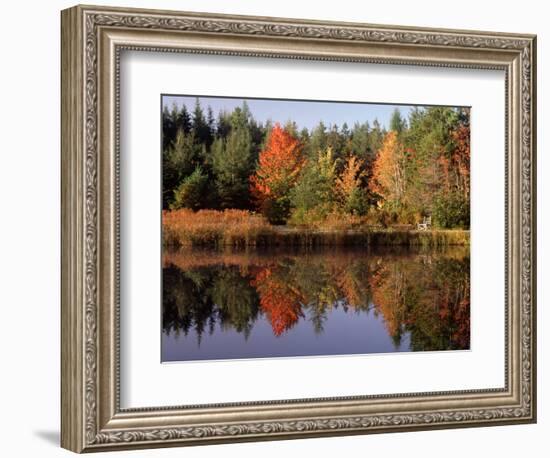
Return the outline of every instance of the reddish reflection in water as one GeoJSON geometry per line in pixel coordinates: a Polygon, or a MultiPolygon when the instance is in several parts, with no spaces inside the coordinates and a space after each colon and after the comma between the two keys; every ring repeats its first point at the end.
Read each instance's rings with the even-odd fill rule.
{"type": "Polygon", "coordinates": [[[335,248],[322,250],[285,252],[274,250],[222,253],[192,250],[165,253],[163,273],[163,361],[331,354],[351,354],[376,352],[468,349],[470,344],[470,300],[469,249],[455,248],[439,251],[413,251],[394,248],[390,249],[364,250],[335,248]]]}

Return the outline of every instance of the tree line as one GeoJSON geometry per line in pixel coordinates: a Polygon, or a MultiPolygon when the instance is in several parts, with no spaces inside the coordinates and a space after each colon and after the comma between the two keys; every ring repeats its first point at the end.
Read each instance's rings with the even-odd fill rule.
{"type": "Polygon", "coordinates": [[[164,107],[162,114],[163,209],[240,209],[260,212],[273,224],[307,224],[331,217],[357,216],[376,224],[412,224],[432,215],[435,226],[469,228],[469,158],[470,154],[469,111],[463,108],[436,107],[414,108],[405,120],[397,108],[393,113],[388,131],[377,122],[326,126],[322,121],[314,129],[300,128],[292,120],[283,125],[255,120],[246,102],[231,111],[220,111],[216,117],[210,107],[204,109],[198,98],[193,110],[189,111],[185,106],[164,107]]]}

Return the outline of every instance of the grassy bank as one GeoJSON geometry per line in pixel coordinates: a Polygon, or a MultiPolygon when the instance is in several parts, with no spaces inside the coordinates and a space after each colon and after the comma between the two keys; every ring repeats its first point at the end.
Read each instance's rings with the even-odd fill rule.
{"type": "Polygon", "coordinates": [[[406,230],[401,227],[387,228],[359,225],[347,229],[338,228],[275,226],[269,224],[262,216],[239,210],[227,210],[223,211],[203,210],[196,212],[184,209],[163,213],[163,241],[165,246],[173,247],[190,246],[220,247],[229,246],[237,247],[254,246],[377,246],[391,245],[427,247],[469,245],[470,241],[469,230],[430,230],[426,231],[406,230]]]}

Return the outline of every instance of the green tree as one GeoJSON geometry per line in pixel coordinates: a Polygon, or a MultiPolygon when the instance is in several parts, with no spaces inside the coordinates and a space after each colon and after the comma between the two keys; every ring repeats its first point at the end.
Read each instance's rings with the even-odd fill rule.
{"type": "Polygon", "coordinates": [[[333,156],[338,159],[342,159],[344,155],[345,151],[345,140],[339,129],[338,124],[333,124],[328,132],[327,137],[327,147],[331,148],[333,156]]]}
{"type": "Polygon", "coordinates": [[[381,148],[385,138],[387,131],[383,128],[382,128],[378,120],[379,119],[375,119],[369,133],[369,148],[373,153],[377,152],[381,148]]]}
{"type": "Polygon", "coordinates": [[[222,208],[247,208],[249,205],[249,177],[252,172],[253,166],[251,148],[251,135],[247,128],[243,126],[233,128],[226,139],[216,139],[212,147],[213,155],[213,168],[215,179],[216,190],[220,199],[220,204],[222,208]]]}
{"type": "Polygon", "coordinates": [[[186,134],[181,130],[179,130],[173,143],[168,147],[163,150],[162,166],[163,194],[163,208],[168,209],[174,198],[174,191],[185,177],[191,174],[200,161],[200,145],[196,144],[193,133],[186,134]]]}
{"type": "Polygon", "coordinates": [[[162,138],[163,150],[168,148],[175,140],[177,132],[178,118],[178,112],[176,104],[173,104],[171,111],[165,104],[162,112],[162,138]]]}
{"type": "Polygon", "coordinates": [[[189,133],[191,130],[191,117],[189,113],[185,104],[184,103],[179,111],[178,110],[176,121],[178,131],[180,129],[185,133],[189,133]]]}
{"type": "Polygon", "coordinates": [[[439,193],[435,198],[433,205],[433,219],[436,226],[444,228],[469,228],[470,224],[470,202],[462,193],[455,191],[450,193],[444,192],[439,193]]]}
{"type": "Polygon", "coordinates": [[[294,188],[290,191],[290,200],[293,211],[292,217],[294,222],[301,223],[307,223],[309,218],[322,219],[333,209],[336,201],[335,185],[337,162],[333,156],[332,148],[328,147],[325,151],[320,151],[316,160],[309,160],[294,188]]]}
{"type": "Polygon", "coordinates": [[[326,127],[322,121],[313,129],[310,139],[310,142],[307,149],[307,155],[311,158],[317,158],[320,151],[324,151],[327,146],[327,136],[326,127]]]}
{"type": "Polygon", "coordinates": [[[199,98],[197,98],[195,104],[194,110],[192,116],[194,137],[197,144],[204,145],[208,148],[212,142],[212,134],[208,121],[205,117],[204,112],[201,106],[199,98]]]}
{"type": "Polygon", "coordinates": [[[171,209],[188,208],[195,210],[202,208],[205,198],[205,192],[208,180],[208,176],[204,174],[200,166],[197,166],[191,175],[187,176],[174,191],[174,197],[170,207],[171,209]]]}
{"type": "Polygon", "coordinates": [[[396,132],[397,134],[401,134],[406,128],[406,123],[405,119],[401,116],[401,111],[397,108],[395,108],[390,119],[390,130],[396,132]]]}
{"type": "Polygon", "coordinates": [[[231,116],[227,112],[222,110],[218,113],[218,117],[216,129],[216,137],[224,139],[228,136],[231,129],[231,116]]]}
{"type": "Polygon", "coordinates": [[[408,189],[408,200],[411,208],[416,214],[431,215],[433,211],[433,206],[438,195],[442,191],[442,187],[445,181],[445,171],[443,165],[444,159],[451,156],[456,146],[453,134],[459,124],[459,113],[455,109],[447,107],[430,107],[413,110],[409,118],[409,130],[402,136],[406,150],[411,152],[413,156],[407,163],[408,189]]]}

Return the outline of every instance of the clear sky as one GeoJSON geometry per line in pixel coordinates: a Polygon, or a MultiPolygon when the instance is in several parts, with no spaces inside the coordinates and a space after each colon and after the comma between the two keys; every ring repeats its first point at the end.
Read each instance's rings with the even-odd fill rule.
{"type": "MultiPolygon", "coordinates": [[[[391,115],[395,108],[399,108],[403,117],[407,118],[414,105],[391,105],[364,103],[307,101],[291,100],[255,99],[206,97],[199,97],[201,105],[205,111],[210,105],[216,118],[219,112],[223,110],[230,112],[235,108],[242,105],[243,100],[246,100],[253,117],[259,122],[265,123],[268,119],[283,124],[290,120],[296,122],[299,129],[306,128],[310,130],[318,125],[321,120],[328,127],[335,124],[341,127],[345,121],[351,129],[356,122],[363,123],[367,121],[371,124],[376,118],[383,127],[388,127],[391,115]]],[[[180,108],[184,104],[191,113],[194,109],[196,96],[185,96],[163,95],[162,104],[170,109],[174,103],[180,108]]]]}

